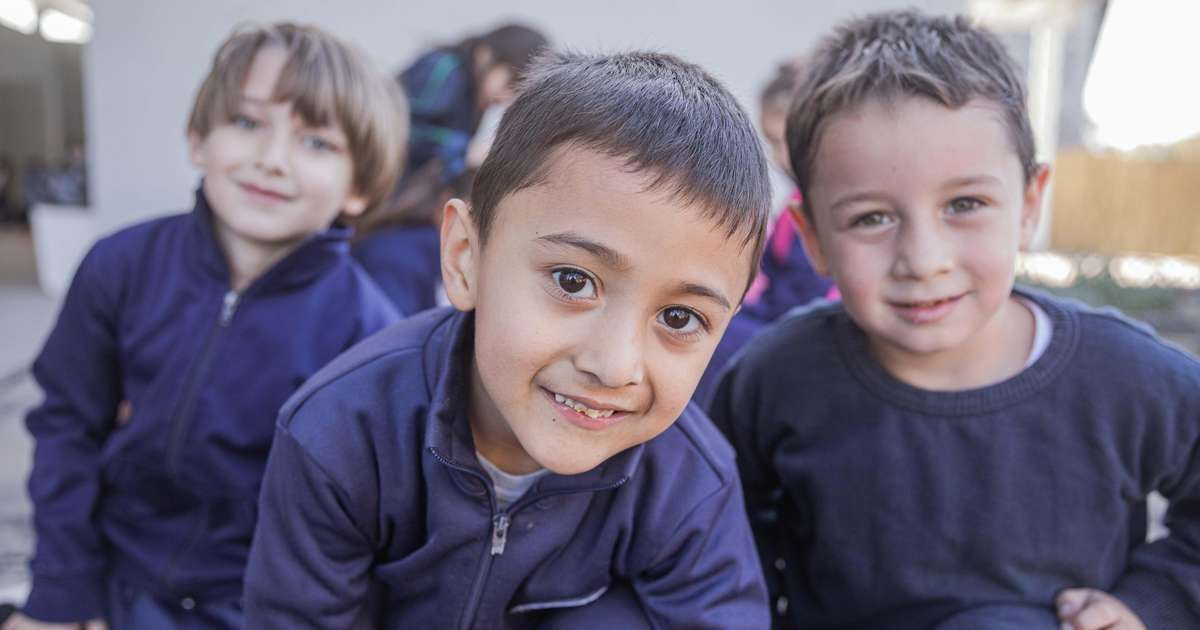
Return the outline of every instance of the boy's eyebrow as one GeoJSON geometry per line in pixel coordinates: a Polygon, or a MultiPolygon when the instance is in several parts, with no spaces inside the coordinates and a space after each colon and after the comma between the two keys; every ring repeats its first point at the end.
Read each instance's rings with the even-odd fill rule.
{"type": "Polygon", "coordinates": [[[998,184],[1002,183],[997,177],[986,174],[975,175],[959,177],[948,180],[942,187],[947,189],[963,187],[978,184],[998,184]]]}
{"type": "Polygon", "coordinates": [[[861,201],[882,200],[887,199],[888,195],[881,191],[870,191],[868,190],[854,193],[843,197],[835,201],[831,206],[831,210],[835,211],[846,205],[861,201]]]}
{"type": "Polygon", "coordinates": [[[717,303],[727,311],[731,310],[732,306],[728,299],[719,291],[710,287],[700,284],[688,282],[684,282],[679,285],[678,292],[708,298],[717,303]]]}
{"type": "Polygon", "coordinates": [[[539,241],[582,249],[604,261],[607,266],[616,269],[627,269],[630,265],[629,260],[622,254],[613,249],[598,242],[583,236],[573,231],[566,231],[537,237],[539,241]]]}

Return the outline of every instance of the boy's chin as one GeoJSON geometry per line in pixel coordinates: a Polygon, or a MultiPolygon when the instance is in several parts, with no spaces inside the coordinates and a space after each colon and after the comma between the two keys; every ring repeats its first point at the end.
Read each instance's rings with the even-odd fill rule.
{"type": "Polygon", "coordinates": [[[542,467],[558,475],[567,476],[581,474],[591,471],[609,458],[611,454],[606,455],[593,453],[576,453],[550,447],[543,453],[527,450],[529,456],[542,467]]]}

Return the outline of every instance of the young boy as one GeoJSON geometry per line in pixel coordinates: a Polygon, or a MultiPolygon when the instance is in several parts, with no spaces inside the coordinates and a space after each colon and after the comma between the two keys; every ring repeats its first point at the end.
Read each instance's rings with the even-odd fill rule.
{"type": "Polygon", "coordinates": [[[27,419],[37,445],[30,482],[37,536],[32,592],[14,628],[73,627],[84,620],[105,618],[112,628],[241,627],[239,596],[255,518],[255,504],[279,406],[310,375],[353,343],[397,319],[386,299],[347,254],[348,229],[334,220],[362,214],[387,195],[399,170],[405,137],[402,101],[392,83],[346,45],[318,29],[283,24],[235,33],[218,51],[187,123],[192,160],[204,175],[193,212],[142,223],[99,241],[81,264],[56,325],[33,369],[47,398],[27,419]],[[40,622],[73,622],[68,627],[40,622]]]}
{"type": "Polygon", "coordinates": [[[1049,171],[1036,163],[1021,81],[997,39],[964,21],[905,12],[876,15],[847,23],[820,46],[790,112],[787,137],[792,166],[805,201],[795,217],[817,270],[833,276],[844,300],[790,316],[754,341],[722,380],[712,406],[713,417],[735,444],[747,500],[775,595],[787,598],[780,626],[812,628],[1200,628],[1199,469],[1194,458],[1200,432],[1200,363],[1119,316],[1013,287],[1015,257],[1034,232],[1049,171]],[[1146,496],[1155,489],[1170,498],[1169,538],[1147,544],[1146,496]]]}
{"type": "Polygon", "coordinates": [[[696,67],[664,54],[631,53],[608,56],[554,55],[541,59],[507,113],[473,187],[471,205],[455,199],[445,205],[441,236],[443,283],[454,308],[427,311],[361,344],[316,376],[284,406],[263,487],[258,525],[246,579],[247,627],[393,628],[642,627],[762,628],[769,620],[761,576],[729,445],[688,398],[751,279],[770,205],[766,164],[750,121],[729,93],[696,67]]]}

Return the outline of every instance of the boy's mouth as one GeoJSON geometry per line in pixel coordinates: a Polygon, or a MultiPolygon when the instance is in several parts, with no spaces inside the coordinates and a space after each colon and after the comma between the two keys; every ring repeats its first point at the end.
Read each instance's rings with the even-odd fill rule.
{"type": "Polygon", "coordinates": [[[292,200],[291,196],[266,188],[261,187],[248,183],[242,182],[238,185],[253,197],[269,201],[282,202],[292,200]]]}
{"type": "Polygon", "coordinates": [[[934,322],[941,319],[950,313],[959,300],[964,296],[961,294],[950,297],[915,301],[890,301],[889,303],[896,311],[901,318],[913,324],[925,324],[934,322]]]}
{"type": "Polygon", "coordinates": [[[607,407],[593,401],[585,403],[562,394],[543,388],[546,393],[558,406],[563,407],[577,416],[606,424],[613,422],[628,415],[628,411],[616,408],[607,407]]]}

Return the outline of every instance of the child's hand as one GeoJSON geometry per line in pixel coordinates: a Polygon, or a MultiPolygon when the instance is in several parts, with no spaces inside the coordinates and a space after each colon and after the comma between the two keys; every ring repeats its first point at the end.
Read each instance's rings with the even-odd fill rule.
{"type": "Polygon", "coordinates": [[[95,619],[84,622],[56,623],[37,621],[17,612],[12,615],[3,625],[0,630],[108,630],[108,626],[103,620],[95,619]]]}
{"type": "Polygon", "coordinates": [[[1105,592],[1088,588],[1065,589],[1056,596],[1056,610],[1064,630],[1147,630],[1145,626],[1135,613],[1117,598],[1105,592]]]}

